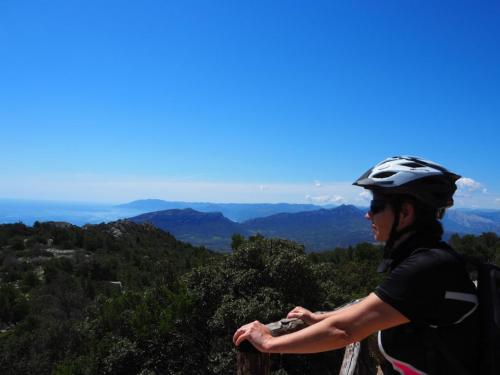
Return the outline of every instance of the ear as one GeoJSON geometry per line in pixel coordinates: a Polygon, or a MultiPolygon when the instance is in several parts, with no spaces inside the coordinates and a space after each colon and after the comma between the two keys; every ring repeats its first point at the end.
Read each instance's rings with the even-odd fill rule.
{"type": "Polygon", "coordinates": [[[415,209],[413,205],[409,202],[404,202],[401,206],[400,211],[399,226],[400,230],[410,225],[414,222],[415,218],[415,209]]]}

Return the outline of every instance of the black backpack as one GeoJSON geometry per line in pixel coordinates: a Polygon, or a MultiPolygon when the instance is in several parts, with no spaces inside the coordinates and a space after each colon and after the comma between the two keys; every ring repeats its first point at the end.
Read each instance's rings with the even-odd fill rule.
{"type": "MultiPolygon", "coordinates": [[[[500,374],[500,267],[489,263],[481,263],[474,259],[467,259],[466,262],[474,265],[477,270],[477,289],[479,305],[478,304],[480,327],[480,342],[479,375],[496,375],[500,374]]],[[[429,339],[435,343],[437,349],[442,355],[454,368],[457,375],[471,375],[460,363],[456,357],[449,351],[432,329],[427,332],[429,339]]]]}
{"type": "Polygon", "coordinates": [[[492,264],[487,263],[477,264],[478,274],[478,293],[479,305],[481,350],[480,357],[480,375],[489,375],[500,374],[500,268],[492,264]]]}

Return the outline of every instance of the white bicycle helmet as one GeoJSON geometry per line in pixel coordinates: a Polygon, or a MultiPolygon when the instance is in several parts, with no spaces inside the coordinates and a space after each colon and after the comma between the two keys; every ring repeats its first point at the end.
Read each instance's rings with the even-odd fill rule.
{"type": "Polygon", "coordinates": [[[416,157],[406,156],[397,156],[388,158],[374,166],[366,172],[352,184],[363,187],[377,193],[395,195],[403,194],[414,197],[425,205],[439,210],[453,206],[453,195],[456,190],[456,182],[461,176],[453,173],[437,163],[416,157]]]}

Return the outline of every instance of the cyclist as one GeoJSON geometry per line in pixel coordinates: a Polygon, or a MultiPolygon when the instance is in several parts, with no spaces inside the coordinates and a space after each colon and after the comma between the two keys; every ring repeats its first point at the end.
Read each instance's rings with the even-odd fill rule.
{"type": "Polygon", "coordinates": [[[317,314],[298,306],[288,313],[288,318],[301,318],[310,325],[301,331],[278,337],[272,337],[267,327],[256,321],[240,327],[234,334],[233,340],[236,345],[247,339],[260,351],[275,353],[310,353],[338,349],[378,331],[379,348],[387,361],[383,368],[384,374],[477,374],[478,352],[478,322],[476,290],[465,269],[465,264],[449,245],[441,241],[443,230],[439,221],[443,216],[445,209],[453,205],[453,195],[456,189],[456,182],[460,177],[436,163],[416,157],[399,156],[386,159],[363,174],[354,184],[371,191],[373,197],[366,218],[371,221],[375,240],[384,242],[384,260],[378,270],[388,272],[386,279],[371,293],[360,302],[336,311],[324,314],[317,314]]]}

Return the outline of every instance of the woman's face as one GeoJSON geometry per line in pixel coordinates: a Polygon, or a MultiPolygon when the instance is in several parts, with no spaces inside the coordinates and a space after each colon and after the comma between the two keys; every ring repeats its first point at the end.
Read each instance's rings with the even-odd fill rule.
{"type": "Polygon", "coordinates": [[[394,220],[394,213],[390,204],[388,203],[383,204],[377,200],[378,204],[372,205],[372,208],[365,214],[365,218],[371,221],[372,225],[372,229],[374,236],[374,240],[381,242],[386,242],[389,238],[394,220]]]}

